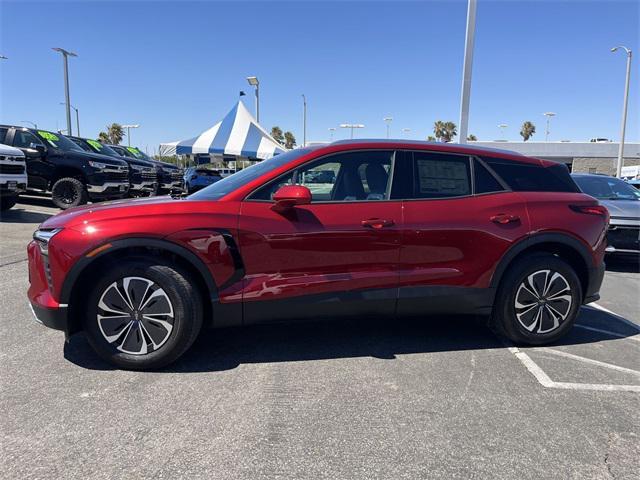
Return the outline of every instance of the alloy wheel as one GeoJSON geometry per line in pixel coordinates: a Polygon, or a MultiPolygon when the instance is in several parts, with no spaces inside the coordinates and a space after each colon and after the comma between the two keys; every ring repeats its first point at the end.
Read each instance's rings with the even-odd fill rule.
{"type": "Polygon", "coordinates": [[[167,294],[161,287],[151,280],[140,277],[125,277],[108,286],[99,298],[97,318],[99,328],[104,338],[122,352],[134,355],[144,355],[159,349],[169,338],[174,326],[174,313],[173,306],[167,294]]]}
{"type": "Polygon", "coordinates": [[[556,330],[568,317],[572,304],[572,293],[568,281],[560,273],[550,270],[539,270],[527,276],[519,286],[515,296],[515,310],[518,321],[529,332],[540,334],[545,334],[556,330]]]}

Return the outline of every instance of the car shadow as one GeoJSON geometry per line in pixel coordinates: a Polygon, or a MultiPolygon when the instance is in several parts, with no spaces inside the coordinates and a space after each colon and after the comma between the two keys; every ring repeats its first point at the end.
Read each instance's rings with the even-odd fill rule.
{"type": "Polygon", "coordinates": [[[607,255],[605,259],[606,266],[606,270],[611,272],[628,273],[640,273],[640,255],[636,254],[618,254],[614,255],[607,255]]]}
{"type": "Polygon", "coordinates": [[[25,211],[20,209],[20,207],[14,207],[13,209],[3,212],[0,216],[0,223],[12,224],[27,223],[34,223],[38,224],[43,222],[54,214],[49,214],[25,211]]]}
{"type": "MultiPolygon", "coordinates": [[[[418,353],[429,353],[504,348],[507,343],[493,334],[486,325],[486,320],[474,317],[434,317],[427,319],[405,319],[393,321],[359,319],[344,321],[330,321],[290,324],[277,324],[210,330],[204,330],[191,349],[175,363],[161,370],[165,372],[212,372],[229,370],[243,364],[325,360],[341,358],[371,357],[392,361],[399,355],[418,353]]],[[[581,326],[576,328],[554,345],[571,345],[603,342],[637,334],[637,330],[607,312],[589,308],[583,308],[576,324],[581,326]]],[[[83,334],[71,337],[65,345],[64,354],[66,359],[82,368],[113,371],[114,367],[98,358],[91,348],[83,334]]]]}

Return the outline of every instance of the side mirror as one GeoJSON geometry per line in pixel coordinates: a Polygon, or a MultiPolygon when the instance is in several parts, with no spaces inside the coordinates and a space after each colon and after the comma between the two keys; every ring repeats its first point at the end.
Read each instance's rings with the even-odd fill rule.
{"type": "Polygon", "coordinates": [[[310,204],[312,199],[311,191],[307,187],[300,185],[285,185],[276,191],[273,197],[275,204],[271,207],[275,211],[281,212],[293,208],[294,206],[310,204]]]}
{"type": "Polygon", "coordinates": [[[37,151],[40,156],[44,156],[46,153],[46,147],[43,145],[37,144],[34,149],[37,151]]]}

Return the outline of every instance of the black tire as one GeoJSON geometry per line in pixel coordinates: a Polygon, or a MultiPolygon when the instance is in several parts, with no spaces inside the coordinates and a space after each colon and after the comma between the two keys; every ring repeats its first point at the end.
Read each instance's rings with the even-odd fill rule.
{"type": "Polygon", "coordinates": [[[55,182],[52,188],[52,201],[57,207],[64,210],[65,209],[81,205],[86,204],[88,200],[88,195],[84,184],[78,179],[70,177],[64,177],[55,182]]]}
{"type": "Polygon", "coordinates": [[[83,324],[89,343],[103,359],[121,368],[136,370],[158,369],[175,361],[194,343],[202,324],[202,300],[198,290],[194,287],[189,274],[174,266],[153,259],[139,258],[123,260],[101,275],[88,297],[83,324]],[[105,307],[110,307],[129,315],[128,317],[109,312],[105,307]],[[124,300],[125,286],[133,307],[133,311],[124,300]],[[172,312],[166,315],[159,311],[172,312]]]}
{"type": "Polygon", "coordinates": [[[518,344],[540,345],[554,342],[566,334],[572,327],[578,314],[582,300],[582,287],[574,269],[563,260],[550,254],[539,253],[525,257],[512,264],[501,281],[494,305],[490,325],[495,332],[518,344]],[[541,295],[533,295],[539,291],[541,295]]]}
{"type": "Polygon", "coordinates": [[[18,195],[9,195],[7,196],[2,196],[0,199],[0,211],[6,211],[10,209],[17,203],[18,199],[18,195]]]}

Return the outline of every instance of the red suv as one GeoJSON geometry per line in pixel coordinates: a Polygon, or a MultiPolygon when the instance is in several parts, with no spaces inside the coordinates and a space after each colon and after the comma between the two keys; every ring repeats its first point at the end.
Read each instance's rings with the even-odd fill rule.
{"type": "Polygon", "coordinates": [[[158,368],[175,360],[189,348],[203,325],[221,327],[280,320],[339,317],[348,315],[393,317],[444,314],[478,314],[488,316],[493,330],[518,343],[541,344],[557,340],[571,328],[581,304],[596,300],[603,276],[608,213],[595,199],[580,192],[564,165],[502,151],[448,144],[399,141],[359,140],[294,150],[245,169],[185,198],[152,198],[73,208],[49,219],[40,226],[28,248],[30,278],[29,299],[37,318],[45,325],[65,331],[67,336],[83,329],[98,355],[119,366],[134,369],[158,368]]]}

